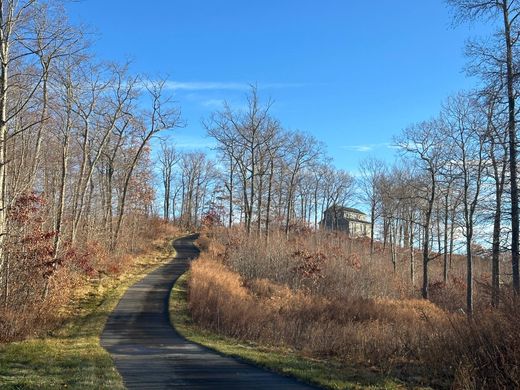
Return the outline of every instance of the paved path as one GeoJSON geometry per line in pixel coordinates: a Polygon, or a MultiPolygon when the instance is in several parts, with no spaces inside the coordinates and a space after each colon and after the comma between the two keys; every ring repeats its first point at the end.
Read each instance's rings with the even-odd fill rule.
{"type": "Polygon", "coordinates": [[[174,388],[197,389],[309,389],[313,388],[296,381],[221,355],[184,339],[171,327],[168,315],[168,301],[171,288],[176,279],[185,272],[188,267],[190,260],[198,256],[198,250],[193,244],[194,236],[175,240],[174,245],[177,252],[176,258],[169,263],[160,267],[129,288],[108,319],[101,337],[101,344],[111,355],[128,389],[155,389],[174,388]]]}

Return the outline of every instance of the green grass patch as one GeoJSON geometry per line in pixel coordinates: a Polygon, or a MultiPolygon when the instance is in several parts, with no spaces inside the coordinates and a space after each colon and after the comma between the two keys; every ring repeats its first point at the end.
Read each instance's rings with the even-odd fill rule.
{"type": "Polygon", "coordinates": [[[45,337],[0,345],[0,389],[52,389],[61,388],[84,389],[124,389],[123,381],[116,369],[110,356],[100,345],[100,336],[107,318],[117,304],[127,288],[155,268],[167,262],[174,254],[170,238],[162,247],[149,254],[139,257],[129,271],[116,279],[107,277],[86,287],[78,301],[71,305],[71,318],[61,327],[45,337]]]}
{"type": "Polygon", "coordinates": [[[397,379],[385,376],[362,367],[351,367],[343,365],[336,361],[315,359],[304,356],[294,350],[278,347],[260,345],[222,336],[201,328],[192,321],[189,313],[187,301],[187,286],[189,273],[185,273],[175,284],[170,295],[170,320],[177,331],[187,339],[229,356],[233,356],[284,375],[295,377],[305,382],[329,389],[401,389],[409,387],[397,379]]]}

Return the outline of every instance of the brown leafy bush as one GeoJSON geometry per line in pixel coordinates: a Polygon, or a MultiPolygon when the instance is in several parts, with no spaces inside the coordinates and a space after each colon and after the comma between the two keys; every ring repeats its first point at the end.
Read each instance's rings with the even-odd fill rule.
{"type": "Polygon", "coordinates": [[[55,254],[54,247],[55,232],[49,230],[45,222],[45,215],[49,212],[43,198],[33,193],[21,195],[10,209],[10,230],[4,245],[5,255],[4,273],[0,285],[0,342],[19,340],[31,335],[42,333],[61,322],[65,306],[69,304],[75,291],[88,284],[90,280],[108,276],[115,276],[125,271],[135,259],[128,254],[144,250],[152,245],[153,239],[174,233],[171,227],[158,220],[144,221],[143,233],[139,243],[125,248],[121,247],[116,253],[110,253],[106,243],[94,239],[82,240],[80,244],[72,245],[67,239],[67,235],[63,233],[61,250],[55,254]]]}
{"type": "Polygon", "coordinates": [[[199,249],[203,252],[209,251],[210,241],[208,238],[209,237],[203,236],[202,235],[196,240],[196,244],[199,249]]]}
{"type": "Polygon", "coordinates": [[[462,318],[452,324],[452,332],[446,333],[445,339],[437,346],[441,351],[435,355],[438,360],[432,364],[443,364],[454,368],[455,372],[454,387],[464,389],[515,389],[520,388],[520,329],[518,325],[520,321],[520,311],[518,299],[513,297],[504,298],[505,303],[499,310],[488,310],[471,319],[462,318]]]}

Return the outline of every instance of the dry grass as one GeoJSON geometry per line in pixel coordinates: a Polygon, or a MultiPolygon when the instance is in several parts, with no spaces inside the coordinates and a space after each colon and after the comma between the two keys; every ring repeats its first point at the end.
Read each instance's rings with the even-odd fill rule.
{"type": "MultiPolygon", "coordinates": [[[[223,233],[217,242],[205,243],[206,251],[202,258],[193,263],[189,285],[189,308],[195,322],[203,327],[227,336],[268,345],[293,348],[309,356],[339,360],[347,364],[361,364],[394,374],[413,384],[447,387],[452,383],[458,388],[506,388],[516,384],[518,379],[518,342],[513,342],[507,334],[519,335],[511,329],[520,318],[517,310],[490,311],[484,286],[480,284],[477,294],[477,316],[471,321],[458,309],[464,307],[464,286],[460,272],[463,268],[458,260],[453,265],[448,285],[439,282],[441,266],[432,263],[432,295],[434,302],[418,299],[419,291],[410,281],[405,253],[401,254],[396,273],[388,258],[380,251],[370,259],[366,242],[316,236],[287,241],[282,238],[271,237],[268,244],[263,237],[250,238],[234,233],[223,233]],[[493,360],[493,356],[499,356],[499,364],[493,360]]],[[[485,274],[485,262],[476,260],[477,275],[485,274]]],[[[418,264],[417,275],[422,270],[418,264]]]]}
{"type": "Polygon", "coordinates": [[[332,300],[300,291],[294,291],[285,286],[261,279],[246,284],[238,274],[229,270],[225,265],[209,259],[201,259],[193,263],[189,288],[189,308],[194,321],[203,327],[234,338],[258,342],[262,344],[294,348],[309,356],[320,358],[333,358],[354,364],[360,364],[379,367],[382,373],[399,363],[420,360],[429,349],[427,345],[436,341],[434,336],[436,327],[445,325],[446,318],[438,307],[428,302],[414,299],[402,303],[387,299],[353,299],[349,301],[332,300]],[[417,349],[416,345],[423,345],[422,349],[417,349]]]}
{"type": "Polygon", "coordinates": [[[504,296],[502,300],[506,301],[499,310],[491,310],[481,313],[470,320],[465,320],[452,324],[451,331],[446,330],[444,334],[444,341],[438,344],[432,354],[437,359],[436,364],[442,363],[447,367],[454,368],[454,380],[453,387],[463,389],[520,389],[520,330],[518,326],[520,322],[520,307],[518,298],[504,296]]]}
{"type": "Polygon", "coordinates": [[[188,309],[187,296],[187,283],[189,276],[189,271],[177,280],[170,296],[170,318],[176,330],[189,340],[215,350],[226,355],[233,356],[282,374],[293,376],[301,380],[324,388],[337,390],[342,389],[403,389],[407,387],[401,381],[389,375],[383,374],[372,369],[358,366],[347,366],[336,360],[308,356],[292,348],[262,344],[224,336],[195,324],[188,309]]]}

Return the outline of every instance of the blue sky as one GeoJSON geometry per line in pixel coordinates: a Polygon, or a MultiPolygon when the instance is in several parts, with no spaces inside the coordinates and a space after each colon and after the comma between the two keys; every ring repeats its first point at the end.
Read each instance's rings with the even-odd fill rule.
{"type": "Polygon", "coordinates": [[[441,103],[448,95],[475,84],[464,75],[464,44],[467,39],[482,34],[482,27],[466,26],[453,27],[450,11],[442,0],[376,0],[369,2],[346,0],[184,0],[125,1],[121,0],[81,0],[67,5],[73,22],[83,22],[95,32],[94,51],[103,59],[119,61],[132,60],[132,71],[146,73],[152,77],[167,76],[187,123],[187,127],[174,131],[173,138],[181,149],[204,149],[211,145],[201,124],[201,119],[217,108],[224,99],[238,107],[244,99],[248,83],[257,84],[261,96],[275,100],[273,112],[286,128],[307,131],[325,143],[337,167],[355,173],[360,160],[370,154],[391,160],[393,151],[390,147],[393,137],[409,124],[429,118],[438,112],[441,103]]]}

